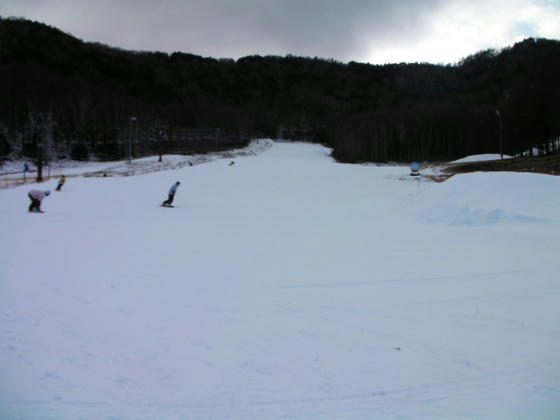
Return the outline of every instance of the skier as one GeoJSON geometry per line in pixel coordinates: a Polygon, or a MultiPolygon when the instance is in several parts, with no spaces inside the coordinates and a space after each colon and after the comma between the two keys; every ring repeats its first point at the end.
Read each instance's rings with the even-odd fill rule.
{"type": "Polygon", "coordinates": [[[172,203],[177,189],[180,184],[180,183],[178,180],[176,183],[172,185],[169,191],[168,195],[168,199],[163,202],[162,205],[163,206],[171,206],[172,203]]]}
{"type": "Polygon", "coordinates": [[[47,196],[50,195],[50,191],[31,190],[28,194],[29,199],[30,197],[31,203],[28,209],[29,211],[30,212],[43,212],[40,208],[42,200],[47,196]]]}
{"type": "Polygon", "coordinates": [[[56,188],[56,191],[60,191],[62,186],[64,185],[66,179],[64,175],[62,175],[58,182],[58,184],[56,188]]]}

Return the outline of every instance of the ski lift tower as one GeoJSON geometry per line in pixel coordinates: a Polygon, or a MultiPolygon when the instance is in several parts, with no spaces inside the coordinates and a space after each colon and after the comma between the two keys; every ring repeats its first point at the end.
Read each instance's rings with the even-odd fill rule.
{"type": "Polygon", "coordinates": [[[33,129],[38,131],[37,144],[37,175],[36,182],[43,182],[42,172],[43,166],[43,161],[45,158],[50,159],[50,140],[51,130],[55,122],[52,118],[52,113],[48,112],[44,112],[46,113],[31,114],[29,116],[31,126],[33,129]]]}

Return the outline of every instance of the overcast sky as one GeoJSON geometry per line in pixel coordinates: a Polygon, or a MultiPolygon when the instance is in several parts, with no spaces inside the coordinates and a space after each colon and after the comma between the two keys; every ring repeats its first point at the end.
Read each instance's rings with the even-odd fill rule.
{"type": "Polygon", "coordinates": [[[453,63],[480,50],[507,46],[528,37],[560,38],[560,0],[0,0],[0,15],[22,17],[49,24],[86,41],[93,41],[125,49],[170,52],[178,51],[218,58],[237,58],[249,55],[288,55],[329,58],[344,62],[355,61],[377,64],[403,62],[453,63]]]}

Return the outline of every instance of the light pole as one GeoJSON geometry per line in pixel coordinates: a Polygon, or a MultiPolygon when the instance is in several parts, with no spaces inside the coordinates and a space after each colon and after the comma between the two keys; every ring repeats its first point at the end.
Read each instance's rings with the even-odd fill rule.
{"type": "Polygon", "coordinates": [[[131,116],[130,119],[130,131],[129,138],[128,157],[128,163],[131,163],[132,153],[132,139],[133,127],[135,120],[136,122],[136,117],[131,116]]]}
{"type": "Polygon", "coordinates": [[[159,131],[158,140],[158,150],[159,158],[158,162],[162,162],[162,157],[161,142],[163,135],[163,131],[161,130],[159,131]]]}
{"type": "Polygon", "coordinates": [[[503,159],[503,131],[502,116],[500,111],[498,110],[496,110],[496,115],[497,113],[499,127],[500,139],[500,154],[502,161],[503,159]]]}

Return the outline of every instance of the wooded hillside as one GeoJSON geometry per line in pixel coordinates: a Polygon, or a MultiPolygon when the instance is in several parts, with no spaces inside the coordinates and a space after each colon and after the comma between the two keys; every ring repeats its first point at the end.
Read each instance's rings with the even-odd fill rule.
{"type": "Polygon", "coordinates": [[[410,64],[373,65],[302,57],[252,56],[236,60],[207,58],[189,54],[127,51],[95,43],[86,43],[47,25],[21,19],[1,18],[0,26],[0,154],[19,153],[30,157],[41,153],[49,158],[65,156],[84,159],[92,156],[111,159],[155,153],[184,153],[215,150],[243,144],[250,138],[260,136],[322,142],[334,148],[334,157],[346,162],[369,161],[446,160],[474,154],[499,152],[501,123],[504,153],[515,154],[560,136],[560,41],[531,38],[500,51],[487,50],[466,58],[456,65],[410,64]]]}

